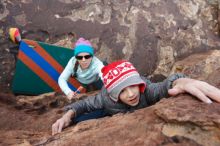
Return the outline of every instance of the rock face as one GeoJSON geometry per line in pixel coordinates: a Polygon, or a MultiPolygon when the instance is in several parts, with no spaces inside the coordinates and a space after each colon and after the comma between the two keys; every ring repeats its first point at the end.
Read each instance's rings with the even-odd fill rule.
{"type": "MultiPolygon", "coordinates": [[[[180,95],[177,97],[171,97],[167,99],[163,99],[155,105],[129,113],[123,114],[118,114],[111,117],[106,117],[99,119],[84,121],[66,128],[62,133],[51,137],[51,126],[57,119],[63,115],[62,107],[68,103],[63,95],[61,95],[54,93],[50,93],[38,96],[17,96],[2,93],[0,96],[0,145],[37,145],[35,146],[46,145],[56,146],[65,145],[80,145],[78,146],[91,145],[93,146],[102,145],[110,146],[115,145],[124,145],[131,146],[135,145],[158,146],[158,145],[165,146],[220,146],[220,119],[220,105],[217,103],[213,103],[209,105],[201,102],[191,96],[186,94],[180,95]]],[[[192,55],[176,63],[173,70],[179,66],[182,66],[182,70],[177,70],[185,73],[189,76],[209,81],[212,84],[220,88],[220,68],[217,63],[219,58],[218,55],[220,51],[213,50],[206,53],[196,55],[192,55]],[[193,73],[198,70],[200,71],[198,75],[193,76],[193,73]],[[191,62],[190,66],[186,63],[191,62]],[[212,64],[211,62],[207,60],[212,60],[212,64]]]]}
{"type": "Polygon", "coordinates": [[[47,0],[38,1],[30,0],[2,0],[0,3],[0,37],[0,52],[1,56],[0,73],[0,145],[20,145],[24,146],[34,145],[38,146],[43,145],[50,145],[54,146],[67,145],[104,145],[108,146],[117,145],[122,145],[131,146],[135,145],[158,146],[220,146],[220,108],[219,104],[215,103],[208,105],[201,102],[188,95],[183,95],[162,100],[153,106],[138,110],[132,113],[118,114],[112,117],[106,117],[101,119],[85,121],[67,128],[60,134],[51,137],[51,125],[63,114],[62,107],[68,103],[63,96],[56,93],[50,93],[38,96],[15,96],[10,93],[10,85],[14,73],[16,58],[12,53],[17,51],[10,48],[15,45],[8,41],[6,33],[9,27],[18,27],[22,32],[23,38],[31,39],[68,47],[72,47],[75,41],[79,37],[84,37],[91,40],[95,48],[98,57],[109,62],[120,59],[128,59],[136,66],[142,75],[159,75],[155,78],[161,78],[175,72],[182,72],[189,76],[197,79],[204,80],[220,88],[220,67],[219,63],[220,53],[219,49],[220,45],[219,35],[220,33],[220,2],[217,0],[144,0],[114,0],[110,1],[104,0],[55,0],[51,1],[47,0]]]}
{"type": "Polygon", "coordinates": [[[220,118],[219,113],[220,111],[219,104],[214,103],[213,105],[209,106],[200,102],[195,100],[188,96],[179,96],[181,97],[163,100],[157,104],[152,107],[150,107],[137,111],[133,113],[122,115],[117,115],[110,118],[104,118],[100,120],[92,120],[87,122],[83,122],[74,127],[72,127],[66,130],[60,135],[55,136],[56,141],[52,141],[47,145],[69,145],[73,144],[78,145],[126,145],[130,146],[139,145],[150,145],[154,146],[159,145],[172,145],[176,144],[185,146],[186,145],[209,145],[216,146],[220,144],[220,140],[219,137],[220,131],[218,127],[220,123],[219,118],[220,118]]]}
{"type": "Polygon", "coordinates": [[[208,82],[216,84],[219,82],[218,74],[220,70],[220,63],[219,65],[220,59],[220,51],[218,50],[212,50],[214,51],[209,51],[205,53],[202,53],[189,56],[182,60],[175,63],[172,69],[171,74],[176,72],[180,72],[185,74],[190,77],[193,78],[201,80],[205,80],[208,82]]]}
{"type": "Polygon", "coordinates": [[[6,119],[3,121],[1,119],[0,140],[2,145],[47,145],[86,145],[126,145],[130,146],[137,145],[150,145],[154,146],[159,145],[197,146],[201,145],[208,146],[218,146],[220,143],[219,133],[220,135],[219,124],[220,126],[219,115],[220,111],[219,104],[215,103],[208,105],[194,99],[186,94],[178,97],[161,100],[160,102],[153,106],[130,113],[124,114],[118,114],[112,117],[106,117],[101,119],[85,121],[64,130],[60,135],[50,136],[50,126],[56,119],[62,115],[56,113],[57,109],[48,110],[46,113],[39,115],[32,111],[23,113],[24,109],[16,112],[9,107],[1,106],[1,111],[9,113],[2,116],[6,119]],[[3,122],[5,121],[9,122],[7,124],[3,122]]]}
{"type": "Polygon", "coordinates": [[[88,1],[82,0],[61,0],[45,1],[23,0],[14,1],[8,0],[2,0],[0,3],[0,36],[1,34],[0,43],[1,46],[0,53],[5,55],[0,57],[0,90],[6,92],[10,92],[10,84],[14,73],[15,65],[15,59],[10,52],[14,51],[9,47],[14,46],[7,40],[6,35],[9,27],[18,27],[22,32],[23,39],[24,38],[48,42],[68,47],[72,47],[75,40],[79,37],[84,37],[91,40],[96,50],[96,55],[101,59],[109,62],[121,59],[126,59],[131,61],[137,67],[141,74],[147,75],[158,74],[169,75],[171,69],[175,61],[184,58],[188,55],[213,49],[218,49],[220,45],[219,36],[220,29],[219,25],[220,21],[219,14],[219,0],[176,0],[170,1],[156,0],[114,0],[110,1],[106,0],[92,0],[88,1]]]}

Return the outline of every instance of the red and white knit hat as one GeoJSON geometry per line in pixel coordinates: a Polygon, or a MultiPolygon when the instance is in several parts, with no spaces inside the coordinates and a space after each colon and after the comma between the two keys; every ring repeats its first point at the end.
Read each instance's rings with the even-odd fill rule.
{"type": "Polygon", "coordinates": [[[109,94],[111,99],[116,102],[118,101],[119,95],[122,90],[127,87],[133,85],[139,85],[140,89],[140,92],[144,92],[146,85],[146,84],[141,78],[139,74],[135,68],[130,62],[126,61],[116,61],[118,62],[114,62],[102,68],[103,78],[104,85],[107,90],[109,94]]]}

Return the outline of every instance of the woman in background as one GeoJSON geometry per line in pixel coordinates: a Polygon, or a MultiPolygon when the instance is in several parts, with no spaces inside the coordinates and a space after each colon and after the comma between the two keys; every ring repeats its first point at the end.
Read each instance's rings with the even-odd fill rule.
{"type": "Polygon", "coordinates": [[[101,70],[104,66],[102,62],[98,58],[94,56],[94,50],[90,42],[91,41],[86,40],[83,38],[79,38],[76,43],[73,52],[74,50],[74,55],[69,61],[65,68],[61,74],[58,80],[58,83],[61,89],[66,95],[69,100],[76,98],[77,94],[77,91],[72,91],[69,87],[67,83],[68,80],[71,76],[78,80],[87,91],[97,90],[101,89],[102,85],[103,85],[102,80],[102,75],[101,70]]]}

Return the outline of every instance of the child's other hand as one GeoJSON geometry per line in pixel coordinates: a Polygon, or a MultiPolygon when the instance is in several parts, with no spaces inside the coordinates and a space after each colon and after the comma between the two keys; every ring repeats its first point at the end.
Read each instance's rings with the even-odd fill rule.
{"type": "Polygon", "coordinates": [[[57,120],[52,126],[52,135],[54,135],[61,132],[63,128],[64,128],[70,125],[71,121],[72,116],[73,118],[74,112],[70,110],[64,115],[63,116],[63,117],[57,120]]]}
{"type": "Polygon", "coordinates": [[[220,103],[220,90],[217,88],[205,82],[193,79],[187,78],[182,78],[175,80],[173,84],[174,84],[173,88],[168,91],[171,96],[175,96],[181,93],[185,93],[186,92],[191,94],[196,97],[202,101],[206,103],[212,103],[211,99],[220,103]]]}

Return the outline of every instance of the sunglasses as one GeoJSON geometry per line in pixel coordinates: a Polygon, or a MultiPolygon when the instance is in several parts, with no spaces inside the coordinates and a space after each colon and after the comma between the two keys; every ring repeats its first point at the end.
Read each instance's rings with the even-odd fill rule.
{"type": "Polygon", "coordinates": [[[75,58],[78,60],[82,60],[84,57],[84,59],[88,59],[92,57],[92,55],[87,55],[83,56],[76,56],[75,58]]]}

